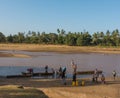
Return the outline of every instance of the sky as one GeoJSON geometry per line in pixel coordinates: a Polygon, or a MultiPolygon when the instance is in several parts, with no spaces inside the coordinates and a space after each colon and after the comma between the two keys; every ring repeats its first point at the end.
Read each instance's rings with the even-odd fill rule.
{"type": "Polygon", "coordinates": [[[6,35],[12,34],[16,34],[19,32],[28,32],[29,30],[39,32],[37,31],[42,32],[44,31],[48,33],[51,32],[56,33],[58,28],[60,29],[64,29],[67,33],[68,31],[77,32],[81,32],[85,30],[91,33],[103,31],[105,32],[108,30],[113,31],[111,30],[119,29],[120,31],[120,0],[0,0],[0,32],[1,32],[6,35]]]}

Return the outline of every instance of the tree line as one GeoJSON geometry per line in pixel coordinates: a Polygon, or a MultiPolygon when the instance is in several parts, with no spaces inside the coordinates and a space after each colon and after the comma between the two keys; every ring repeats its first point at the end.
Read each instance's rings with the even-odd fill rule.
{"type": "Polygon", "coordinates": [[[0,34],[0,43],[29,43],[34,44],[32,43],[37,44],[53,44],[57,45],[57,44],[61,45],[78,46],[119,46],[120,44],[120,33],[118,29],[114,30],[111,33],[108,29],[106,32],[96,32],[92,34],[89,34],[91,33],[85,31],[83,32],[66,32],[65,30],[61,29],[62,30],[58,29],[57,29],[56,33],[49,33],[43,32],[39,33],[41,32],[28,31],[27,33],[25,32],[18,32],[18,34],[12,34],[14,35],[10,34],[9,36],[5,36],[1,31],[0,34]]]}

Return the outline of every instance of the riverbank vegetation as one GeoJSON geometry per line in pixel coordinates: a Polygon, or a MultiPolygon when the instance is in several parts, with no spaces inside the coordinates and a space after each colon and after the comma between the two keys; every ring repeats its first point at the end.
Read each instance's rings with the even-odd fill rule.
{"type": "Polygon", "coordinates": [[[90,34],[90,33],[86,31],[82,32],[70,32],[72,31],[67,32],[64,30],[56,29],[58,30],[54,33],[38,32],[31,31],[25,32],[18,32],[18,34],[11,34],[7,36],[5,36],[1,31],[0,34],[0,42],[3,43],[19,43],[36,44],[45,44],[60,45],[77,46],[104,46],[102,47],[107,46],[119,46],[120,44],[120,33],[118,29],[115,30],[111,32],[109,30],[105,32],[96,32],[92,34],[90,34]]]}

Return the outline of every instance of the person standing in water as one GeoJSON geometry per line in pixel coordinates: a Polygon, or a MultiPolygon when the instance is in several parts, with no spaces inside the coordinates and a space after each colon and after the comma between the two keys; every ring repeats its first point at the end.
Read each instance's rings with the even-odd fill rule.
{"type": "Polygon", "coordinates": [[[101,79],[101,83],[104,84],[105,84],[105,77],[103,73],[102,72],[101,79]]]}
{"type": "Polygon", "coordinates": [[[62,76],[62,70],[61,65],[58,72],[58,78],[61,78],[62,76]]]}
{"type": "Polygon", "coordinates": [[[61,76],[63,84],[66,85],[66,67],[62,67],[62,78],[61,76]]]}
{"type": "Polygon", "coordinates": [[[94,73],[95,81],[95,82],[99,82],[98,81],[99,74],[98,69],[95,69],[94,73]]]}
{"type": "Polygon", "coordinates": [[[77,70],[77,66],[74,62],[74,60],[72,60],[71,63],[71,65],[73,69],[73,81],[76,82],[76,76],[77,70]]]}
{"type": "Polygon", "coordinates": [[[116,77],[116,71],[114,70],[112,73],[113,75],[114,81],[116,77]]]}
{"type": "Polygon", "coordinates": [[[46,65],[45,68],[45,73],[48,73],[48,65],[46,65]]]}

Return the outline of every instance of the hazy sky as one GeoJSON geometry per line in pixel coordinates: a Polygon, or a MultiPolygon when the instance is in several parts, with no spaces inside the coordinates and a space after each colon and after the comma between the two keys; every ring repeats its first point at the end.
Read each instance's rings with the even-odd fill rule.
{"type": "Polygon", "coordinates": [[[2,32],[6,35],[13,34],[17,34],[17,32],[28,32],[29,30],[34,31],[40,31],[40,32],[44,31],[49,32],[54,32],[54,34],[57,30],[57,28],[63,29],[67,31],[74,31],[72,32],[84,31],[84,29],[89,32],[92,33],[99,31],[105,31],[109,29],[110,30],[119,29],[120,31],[120,0],[0,0],[0,32],[2,32]]]}

